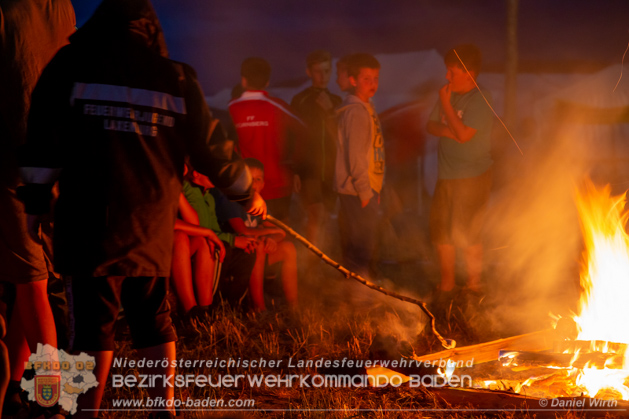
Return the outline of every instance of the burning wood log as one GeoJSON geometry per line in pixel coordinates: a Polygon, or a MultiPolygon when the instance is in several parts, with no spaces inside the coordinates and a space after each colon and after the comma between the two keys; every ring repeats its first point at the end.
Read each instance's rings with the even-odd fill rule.
{"type": "Polygon", "coordinates": [[[546,353],[519,351],[500,351],[500,357],[499,359],[503,366],[519,370],[522,369],[537,368],[541,367],[568,368],[572,367],[582,369],[587,367],[592,368],[613,368],[622,369],[624,361],[624,354],[607,353],[597,352],[572,354],[568,353],[546,353]]]}
{"type": "Polygon", "coordinates": [[[594,340],[596,341],[577,340],[572,341],[557,341],[554,346],[553,351],[557,353],[569,353],[573,354],[580,353],[588,353],[593,352],[606,353],[621,354],[625,353],[628,347],[627,343],[622,343],[602,341],[594,340]]]}
{"type": "Polygon", "coordinates": [[[548,350],[552,348],[556,338],[555,329],[548,329],[542,331],[530,333],[484,343],[447,350],[431,354],[420,356],[414,356],[413,359],[420,361],[437,361],[441,359],[449,359],[456,362],[472,360],[476,364],[497,360],[499,359],[501,350],[517,350],[540,351],[548,350]]]}
{"type": "Polygon", "coordinates": [[[434,394],[437,400],[444,402],[451,417],[458,412],[464,415],[476,413],[486,414],[490,412],[501,413],[511,413],[515,418],[524,415],[534,416],[539,419],[544,418],[554,419],[559,416],[564,417],[568,412],[579,413],[578,417],[586,418],[597,417],[608,417],[610,413],[616,417],[629,417],[629,403],[624,401],[594,399],[587,397],[560,397],[549,399],[534,398],[506,392],[472,389],[438,388],[428,390],[428,392],[434,394]]]}

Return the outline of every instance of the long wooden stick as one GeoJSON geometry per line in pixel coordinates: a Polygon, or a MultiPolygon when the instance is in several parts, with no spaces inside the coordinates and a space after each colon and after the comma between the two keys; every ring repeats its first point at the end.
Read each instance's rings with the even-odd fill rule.
{"type": "Polygon", "coordinates": [[[428,309],[426,303],[404,295],[399,294],[395,292],[387,290],[377,285],[366,280],[359,275],[350,271],[335,261],[330,258],[305,238],[299,234],[282,222],[268,214],[266,220],[272,223],[285,231],[304,245],[308,249],[328,264],[340,271],[345,277],[352,278],[366,286],[372,289],[394,298],[417,305],[425,314],[429,316],[432,332],[439,340],[445,349],[453,349],[456,344],[454,340],[444,338],[436,329],[436,321],[435,317],[428,309]]]}

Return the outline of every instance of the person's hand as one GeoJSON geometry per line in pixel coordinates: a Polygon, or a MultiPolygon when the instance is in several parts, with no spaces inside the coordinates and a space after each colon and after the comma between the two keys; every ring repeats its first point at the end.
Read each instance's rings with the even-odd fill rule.
{"type": "Polygon", "coordinates": [[[254,192],[251,197],[247,202],[245,206],[246,211],[252,215],[261,217],[263,220],[266,219],[267,213],[267,208],[266,203],[263,199],[258,192],[254,192]]]}
{"type": "Polygon", "coordinates": [[[334,105],[332,102],[328,93],[324,91],[321,91],[318,96],[316,100],[316,102],[325,112],[329,112],[333,109],[334,105]]]}
{"type": "Polygon", "coordinates": [[[256,243],[256,239],[252,237],[242,236],[236,236],[234,242],[234,246],[238,248],[242,249],[247,253],[252,253],[255,249],[256,243]]]}
{"type": "Polygon", "coordinates": [[[301,182],[300,176],[296,174],[294,175],[293,184],[293,189],[295,193],[300,193],[302,185],[301,182]]]}
{"type": "Polygon", "coordinates": [[[210,249],[210,253],[213,257],[214,256],[216,251],[218,251],[219,255],[218,254],[218,259],[221,263],[223,262],[226,255],[226,250],[222,240],[219,239],[218,241],[213,238],[208,238],[208,244],[210,249]]]}
{"type": "Polygon", "coordinates": [[[27,230],[30,237],[36,242],[41,242],[40,231],[40,227],[42,220],[41,215],[37,215],[27,214],[26,223],[27,221],[27,230]]]}
{"type": "Polygon", "coordinates": [[[276,241],[269,237],[263,238],[264,242],[264,249],[265,253],[269,254],[270,253],[274,253],[277,249],[278,246],[276,241]]]}
{"type": "Polygon", "coordinates": [[[451,93],[450,84],[448,84],[450,83],[446,84],[439,90],[439,94],[440,100],[442,104],[450,104],[451,93]]]}

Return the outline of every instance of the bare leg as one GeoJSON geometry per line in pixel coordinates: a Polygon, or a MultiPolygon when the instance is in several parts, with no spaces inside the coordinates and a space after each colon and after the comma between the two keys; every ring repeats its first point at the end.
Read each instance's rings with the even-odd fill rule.
{"type": "Polygon", "coordinates": [[[56,329],[52,312],[49,304],[47,292],[47,280],[43,280],[27,284],[21,284],[16,286],[16,307],[18,308],[24,329],[27,342],[31,351],[36,353],[37,343],[48,344],[56,348],[57,344],[56,329]]]}
{"type": "Polygon", "coordinates": [[[107,383],[108,376],[113,357],[113,351],[87,351],[87,355],[95,357],[95,368],[93,372],[98,382],[98,386],[90,389],[84,394],[80,396],[77,402],[78,406],[78,411],[73,417],[77,419],[92,418],[98,417],[98,412],[107,383]]]}
{"type": "Polygon", "coordinates": [[[30,351],[24,332],[19,312],[15,306],[10,321],[6,338],[6,343],[10,361],[13,360],[10,364],[10,379],[13,381],[20,381],[24,372],[24,362],[27,361],[30,355],[30,351]],[[22,360],[22,362],[17,361],[22,360]]]}
{"type": "Polygon", "coordinates": [[[273,253],[268,255],[269,264],[272,265],[279,262],[283,262],[281,274],[283,289],[288,304],[293,308],[297,306],[298,295],[296,251],[293,242],[282,241],[278,243],[278,249],[273,253]]]}
{"type": "MultiPolygon", "coordinates": [[[[147,348],[138,349],[139,358],[144,358],[159,361],[168,360],[168,366],[164,367],[161,362],[157,362],[158,365],[154,368],[146,368],[141,372],[144,374],[158,375],[164,377],[174,376],[175,369],[172,363],[176,358],[176,347],[175,342],[170,342],[147,348]]],[[[166,385],[160,387],[156,382],[156,387],[148,387],[149,396],[154,400],[170,400],[174,399],[174,387],[166,385]]],[[[174,407],[165,407],[174,414],[175,410],[174,407]]]]}
{"type": "Polygon", "coordinates": [[[483,244],[478,244],[466,248],[464,251],[466,266],[468,275],[467,286],[470,290],[476,291],[480,291],[481,283],[482,264],[483,256],[483,244]]]}
{"type": "Polygon", "coordinates": [[[216,262],[213,255],[210,253],[210,249],[206,239],[202,237],[192,237],[191,242],[192,252],[194,256],[194,277],[193,277],[196,299],[199,306],[208,306],[212,304],[213,296],[213,287],[215,264],[216,262]]]}
{"type": "MultiPolygon", "coordinates": [[[[78,419],[97,417],[100,406],[106,385],[109,372],[113,357],[113,351],[87,351],[88,355],[95,357],[95,368],[94,373],[99,383],[97,387],[91,389],[81,396],[78,402],[79,406],[79,410],[75,416],[78,419]]],[[[168,376],[173,375],[175,370],[171,363],[176,357],[175,341],[163,344],[138,350],[139,358],[145,358],[148,360],[168,360],[168,364],[165,368],[160,361],[158,367],[144,371],[142,373],[151,374],[155,374],[168,376]]],[[[153,388],[149,387],[148,392],[150,397],[156,401],[159,396],[164,400],[168,400],[174,398],[174,388],[167,386],[157,386],[153,388]]]]}
{"type": "Polygon", "coordinates": [[[193,307],[197,305],[194,293],[192,278],[191,257],[191,247],[189,235],[176,230],[174,238],[172,269],[172,283],[174,290],[185,314],[193,307]]]}
{"type": "Polygon", "coordinates": [[[56,329],[47,294],[47,280],[43,280],[24,284],[16,284],[16,299],[7,339],[9,355],[11,362],[11,380],[20,381],[24,370],[24,365],[31,353],[36,353],[38,343],[48,344],[56,348],[57,344],[56,329]]]}
{"type": "Polygon", "coordinates": [[[437,250],[439,261],[441,277],[441,283],[439,287],[440,291],[450,291],[454,289],[455,285],[455,274],[456,252],[454,245],[437,245],[437,250]]]}
{"type": "MultiPolygon", "coordinates": [[[[3,404],[5,396],[8,386],[10,378],[9,370],[10,370],[8,349],[2,340],[0,340],[0,413],[3,409],[3,404]]],[[[6,328],[4,318],[0,315],[0,338],[4,338],[6,332],[6,328]]]]}

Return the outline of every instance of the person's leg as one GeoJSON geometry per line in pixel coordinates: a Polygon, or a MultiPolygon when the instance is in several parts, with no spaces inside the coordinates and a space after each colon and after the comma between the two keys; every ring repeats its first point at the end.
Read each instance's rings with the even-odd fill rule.
{"type": "MultiPolygon", "coordinates": [[[[144,368],[141,373],[146,374],[166,377],[175,375],[175,368],[171,361],[176,360],[176,346],[174,341],[154,346],[137,350],[139,358],[143,358],[153,360],[169,360],[168,365],[164,366],[163,362],[156,362],[155,368],[144,368]]],[[[174,399],[174,387],[166,385],[162,387],[158,386],[148,388],[147,390],[150,398],[157,401],[160,397],[164,400],[170,400],[174,399]]],[[[169,409],[174,414],[174,409],[169,409]]]]}
{"type": "Polygon", "coordinates": [[[463,248],[467,275],[467,288],[474,291],[480,291],[483,262],[482,228],[490,196],[491,186],[491,170],[481,175],[473,178],[462,179],[457,182],[455,193],[456,204],[453,213],[453,235],[459,247],[463,248]]]}
{"type": "Polygon", "coordinates": [[[226,246],[226,255],[222,266],[219,284],[219,288],[222,299],[226,301],[235,308],[240,306],[244,309],[249,308],[250,298],[244,298],[250,293],[249,289],[252,271],[256,261],[257,256],[256,252],[247,254],[244,250],[236,248],[230,246],[226,246]]]}
{"type": "Polygon", "coordinates": [[[6,395],[7,400],[3,405],[4,409],[24,407],[19,395],[22,391],[19,385],[24,369],[24,363],[32,353],[36,351],[38,343],[50,344],[57,348],[56,330],[46,291],[48,271],[41,242],[33,240],[28,233],[24,205],[17,197],[15,172],[12,168],[11,159],[6,160],[3,153],[3,161],[0,165],[0,206],[2,213],[0,220],[0,269],[4,280],[9,281],[13,292],[13,304],[5,341],[9,358],[9,368],[4,371],[13,378],[6,395]]]}
{"type": "Polygon", "coordinates": [[[292,242],[282,241],[278,243],[278,249],[273,253],[268,254],[268,260],[269,266],[279,262],[282,262],[281,276],[284,294],[288,304],[292,307],[296,307],[298,299],[298,284],[297,271],[296,250],[294,245],[292,242]]]}
{"type": "Polygon", "coordinates": [[[256,256],[255,263],[251,272],[249,285],[249,289],[255,312],[256,311],[264,311],[266,310],[264,298],[264,273],[265,263],[267,255],[264,250],[264,244],[260,240],[256,246],[256,256]]]}
{"type": "Polygon", "coordinates": [[[306,213],[307,218],[305,228],[305,236],[307,239],[318,247],[320,245],[319,240],[319,234],[325,210],[322,200],[321,179],[306,178],[302,179],[301,200],[306,213]]]}
{"type": "MultiPolygon", "coordinates": [[[[172,326],[170,315],[170,308],[167,300],[168,284],[167,278],[161,277],[131,277],[125,279],[122,285],[121,301],[125,311],[134,348],[138,350],[139,357],[149,360],[160,361],[166,360],[167,362],[155,362],[155,367],[149,370],[151,374],[165,375],[174,374],[174,368],[172,364],[176,359],[176,351],[175,347],[176,335],[172,326]]],[[[174,407],[172,407],[172,400],[174,396],[174,389],[167,385],[150,388],[149,395],[153,398],[171,402],[167,410],[174,414],[174,407]]]]}
{"type": "Polygon", "coordinates": [[[6,339],[7,348],[10,360],[14,360],[10,364],[10,381],[19,382],[24,374],[24,362],[15,362],[18,360],[22,360],[26,361],[30,355],[30,350],[25,336],[19,311],[15,305],[10,319],[6,339]]]}
{"type": "Polygon", "coordinates": [[[9,357],[11,361],[11,380],[16,381],[21,380],[24,369],[24,365],[31,353],[36,353],[38,344],[44,345],[48,344],[56,348],[57,342],[56,329],[47,294],[47,279],[23,284],[16,284],[16,298],[7,338],[9,357]]]}
{"type": "Polygon", "coordinates": [[[72,277],[68,283],[68,293],[72,331],[71,347],[74,353],[85,352],[89,355],[94,357],[95,363],[94,374],[99,385],[90,389],[79,398],[78,412],[73,416],[80,419],[98,417],[98,412],[106,386],[113,355],[115,322],[120,310],[120,288],[123,277],[72,277]]]}
{"type": "Polygon", "coordinates": [[[357,196],[341,195],[341,209],[344,213],[343,217],[344,229],[340,231],[348,236],[344,240],[347,247],[344,253],[344,261],[346,268],[362,276],[369,277],[369,267],[375,251],[377,242],[377,230],[379,223],[377,196],[374,196],[366,207],[362,208],[360,200],[357,196]]]}
{"type": "Polygon", "coordinates": [[[193,255],[194,277],[193,277],[196,300],[199,306],[208,306],[212,304],[213,296],[213,286],[215,267],[216,262],[208,244],[207,239],[202,237],[193,237],[191,240],[191,251],[193,255]]]}
{"type": "Polygon", "coordinates": [[[191,257],[191,248],[190,237],[186,234],[179,231],[175,231],[174,239],[171,282],[184,314],[188,312],[197,304],[195,297],[192,278],[191,257]]]}
{"type": "MultiPolygon", "coordinates": [[[[3,404],[5,395],[9,384],[10,378],[10,372],[9,357],[8,350],[4,342],[0,340],[0,414],[3,410],[3,404]]],[[[5,324],[4,317],[0,316],[0,339],[5,337],[6,332],[6,328],[5,324]]]]}
{"type": "Polygon", "coordinates": [[[306,207],[307,217],[307,222],[305,230],[306,238],[317,247],[321,246],[320,240],[320,236],[321,228],[323,223],[325,212],[325,208],[323,203],[319,202],[311,204],[306,207]]]}
{"type": "Polygon", "coordinates": [[[432,242],[435,246],[440,270],[440,283],[436,290],[445,292],[453,290],[455,285],[456,250],[452,240],[452,180],[438,180],[436,186],[430,210],[430,233],[432,242]]]}
{"type": "Polygon", "coordinates": [[[57,344],[56,328],[48,299],[47,290],[47,278],[46,280],[16,285],[16,306],[19,310],[23,325],[25,330],[25,334],[29,347],[32,352],[36,352],[38,344],[49,344],[56,348],[57,344]]]}
{"type": "Polygon", "coordinates": [[[77,413],[73,415],[73,418],[80,419],[97,417],[109,374],[109,372],[113,357],[113,351],[84,351],[89,356],[94,357],[95,365],[93,372],[99,385],[91,388],[82,395],[79,400],[77,413]]]}
{"type": "Polygon", "coordinates": [[[467,288],[473,291],[480,291],[481,287],[482,259],[483,260],[483,244],[478,244],[476,245],[470,246],[464,249],[465,260],[466,264],[468,277],[467,282],[467,288]]]}
{"type": "Polygon", "coordinates": [[[456,251],[455,247],[452,245],[436,245],[439,262],[441,282],[438,289],[445,292],[453,290],[455,286],[455,273],[456,251]]]}
{"type": "Polygon", "coordinates": [[[349,252],[350,248],[349,244],[350,234],[349,225],[349,221],[351,217],[349,213],[351,209],[349,206],[347,195],[339,194],[338,228],[340,245],[341,249],[341,253],[342,263],[345,264],[349,256],[349,252]]]}
{"type": "Polygon", "coordinates": [[[3,402],[4,414],[10,416],[17,415],[21,410],[25,412],[28,410],[28,406],[24,404],[21,395],[23,391],[20,384],[24,371],[24,361],[28,360],[31,353],[22,327],[22,323],[19,317],[19,312],[14,303],[5,340],[6,344],[8,364],[7,373],[10,379],[7,391],[3,397],[3,402]]]}

